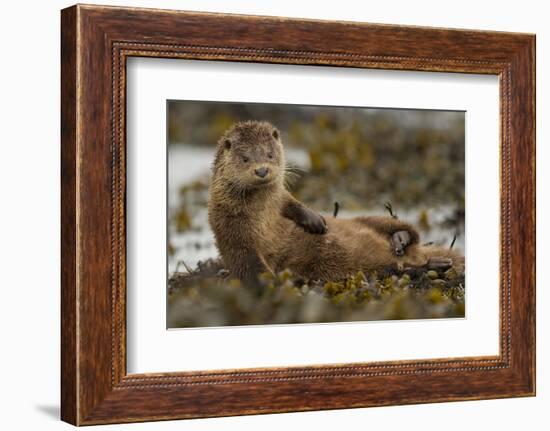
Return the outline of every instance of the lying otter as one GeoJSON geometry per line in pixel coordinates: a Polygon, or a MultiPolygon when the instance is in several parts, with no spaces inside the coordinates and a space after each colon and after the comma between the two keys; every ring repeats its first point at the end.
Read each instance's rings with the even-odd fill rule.
{"type": "Polygon", "coordinates": [[[214,233],[217,246],[225,265],[232,275],[246,281],[254,281],[257,274],[266,271],[274,272],[287,268],[296,274],[312,279],[340,280],[354,274],[359,270],[367,271],[394,267],[449,267],[453,265],[463,265],[463,257],[451,250],[433,246],[420,246],[418,232],[410,225],[390,216],[355,217],[350,219],[325,218],[308,208],[292,196],[285,187],[285,155],[278,130],[268,122],[247,121],[235,124],[219,140],[214,161],[208,206],[209,221],[214,233]]]}

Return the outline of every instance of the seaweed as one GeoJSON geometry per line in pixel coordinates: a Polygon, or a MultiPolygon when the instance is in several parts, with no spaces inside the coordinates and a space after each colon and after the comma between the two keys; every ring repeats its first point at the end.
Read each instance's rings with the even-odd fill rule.
{"type": "Polygon", "coordinates": [[[390,268],[365,274],[359,271],[353,276],[343,280],[308,280],[294,274],[288,269],[275,273],[262,273],[259,277],[259,285],[256,289],[246,286],[236,279],[231,278],[219,259],[211,259],[200,263],[195,269],[184,272],[175,272],[170,278],[168,284],[168,327],[183,327],[303,323],[322,322],[385,320],[464,317],[464,273],[458,273],[452,268],[445,271],[418,269],[401,270],[390,268]]]}

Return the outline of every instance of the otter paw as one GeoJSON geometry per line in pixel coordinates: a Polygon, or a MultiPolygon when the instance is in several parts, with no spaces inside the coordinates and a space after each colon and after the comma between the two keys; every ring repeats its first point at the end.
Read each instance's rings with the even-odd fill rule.
{"type": "Polygon", "coordinates": [[[406,247],[412,243],[412,237],[408,231],[396,231],[391,237],[390,243],[393,251],[397,256],[403,256],[405,252],[406,247]]]}
{"type": "Polygon", "coordinates": [[[327,227],[325,219],[321,215],[316,213],[312,211],[308,211],[300,221],[299,225],[303,228],[305,232],[313,234],[325,234],[327,231],[327,227]]]}
{"type": "Polygon", "coordinates": [[[428,260],[426,266],[428,269],[441,270],[445,270],[451,268],[453,264],[453,262],[451,258],[438,257],[433,257],[428,260]]]}

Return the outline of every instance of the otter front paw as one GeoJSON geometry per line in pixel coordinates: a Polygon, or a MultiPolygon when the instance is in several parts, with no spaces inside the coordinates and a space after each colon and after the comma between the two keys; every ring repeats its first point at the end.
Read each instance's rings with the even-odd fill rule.
{"type": "Polygon", "coordinates": [[[407,231],[396,231],[391,237],[390,242],[393,252],[398,256],[403,256],[405,252],[406,247],[412,243],[412,239],[411,234],[407,231]]]}
{"type": "Polygon", "coordinates": [[[304,229],[305,232],[313,234],[325,234],[327,231],[327,227],[325,219],[321,215],[309,210],[303,213],[302,216],[297,224],[304,229]]]}

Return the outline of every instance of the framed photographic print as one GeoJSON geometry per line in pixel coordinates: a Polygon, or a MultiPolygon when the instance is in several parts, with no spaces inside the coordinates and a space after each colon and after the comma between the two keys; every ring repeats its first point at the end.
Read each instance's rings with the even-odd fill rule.
{"type": "Polygon", "coordinates": [[[535,394],[535,39],[534,35],[160,10],[78,5],[62,11],[62,420],[80,425],[526,396],[535,394]]]}

